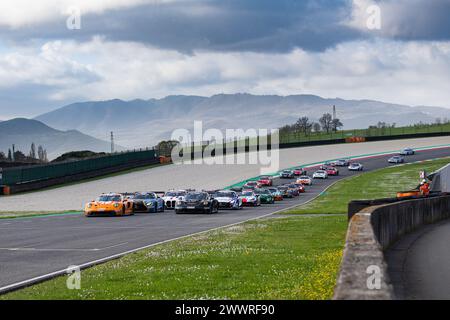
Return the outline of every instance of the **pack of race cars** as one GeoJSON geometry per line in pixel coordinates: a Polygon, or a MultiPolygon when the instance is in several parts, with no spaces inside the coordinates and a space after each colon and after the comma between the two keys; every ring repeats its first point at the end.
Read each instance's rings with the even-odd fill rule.
{"type": "Polygon", "coordinates": [[[350,170],[363,171],[363,165],[359,163],[352,163],[347,159],[342,159],[326,163],[321,166],[310,177],[304,168],[297,168],[281,171],[279,175],[280,181],[284,179],[291,179],[286,183],[274,187],[273,176],[263,176],[256,180],[248,181],[241,187],[228,190],[199,191],[193,190],[172,190],[165,192],[110,193],[100,195],[97,199],[85,204],[84,212],[86,217],[103,216],[125,216],[137,213],[152,213],[163,212],[168,209],[173,209],[177,214],[190,213],[201,213],[212,214],[224,209],[239,210],[245,207],[256,207],[262,204],[270,204],[289,198],[294,198],[305,192],[308,186],[313,185],[315,179],[326,179],[330,176],[339,176],[339,167],[346,167],[350,170]]]}

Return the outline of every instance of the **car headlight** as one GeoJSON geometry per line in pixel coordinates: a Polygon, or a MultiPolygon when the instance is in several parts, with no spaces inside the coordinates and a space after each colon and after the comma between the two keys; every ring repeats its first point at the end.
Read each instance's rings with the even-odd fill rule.
{"type": "Polygon", "coordinates": [[[153,206],[153,202],[146,202],[145,205],[149,207],[153,206]]]}
{"type": "Polygon", "coordinates": [[[117,208],[119,207],[119,203],[114,203],[114,207],[117,208]]]}
{"type": "Polygon", "coordinates": [[[89,208],[93,207],[92,206],[92,204],[90,203],[86,206],[89,208]]]}
{"type": "Polygon", "coordinates": [[[177,200],[176,203],[176,205],[182,205],[182,201],[181,200],[177,200]]]}
{"type": "Polygon", "coordinates": [[[204,202],[203,200],[203,205],[206,205],[204,206],[209,205],[209,203],[206,199],[204,202]]]}

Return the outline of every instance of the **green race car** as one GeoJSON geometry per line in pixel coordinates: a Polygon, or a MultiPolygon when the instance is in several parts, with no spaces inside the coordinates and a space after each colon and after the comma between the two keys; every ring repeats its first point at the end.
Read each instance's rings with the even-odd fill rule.
{"type": "Polygon", "coordinates": [[[273,204],[275,201],[274,197],[270,191],[266,189],[255,189],[255,194],[257,194],[259,196],[261,203],[269,204],[273,204]]]}

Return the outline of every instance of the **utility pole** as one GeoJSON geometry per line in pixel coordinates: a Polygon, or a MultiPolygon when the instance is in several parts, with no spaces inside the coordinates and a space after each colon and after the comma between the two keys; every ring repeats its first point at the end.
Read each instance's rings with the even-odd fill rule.
{"type": "Polygon", "coordinates": [[[114,153],[114,135],[112,130],[111,133],[111,153],[114,153]]]}
{"type": "Polygon", "coordinates": [[[15,144],[12,144],[12,160],[14,163],[15,159],[15,144]]]}
{"type": "Polygon", "coordinates": [[[336,112],[336,107],[337,106],[333,105],[333,119],[334,121],[337,117],[336,112]]]}

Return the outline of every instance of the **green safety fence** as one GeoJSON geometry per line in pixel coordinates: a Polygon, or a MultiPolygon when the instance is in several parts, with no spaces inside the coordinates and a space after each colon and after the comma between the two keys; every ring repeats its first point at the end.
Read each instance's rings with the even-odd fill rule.
{"type": "Polygon", "coordinates": [[[2,184],[7,185],[13,185],[30,182],[62,177],[113,167],[124,165],[135,162],[139,162],[147,160],[154,160],[158,159],[154,150],[146,150],[144,151],[125,152],[83,160],[66,162],[35,166],[10,168],[3,169],[2,178],[2,184]]]}

